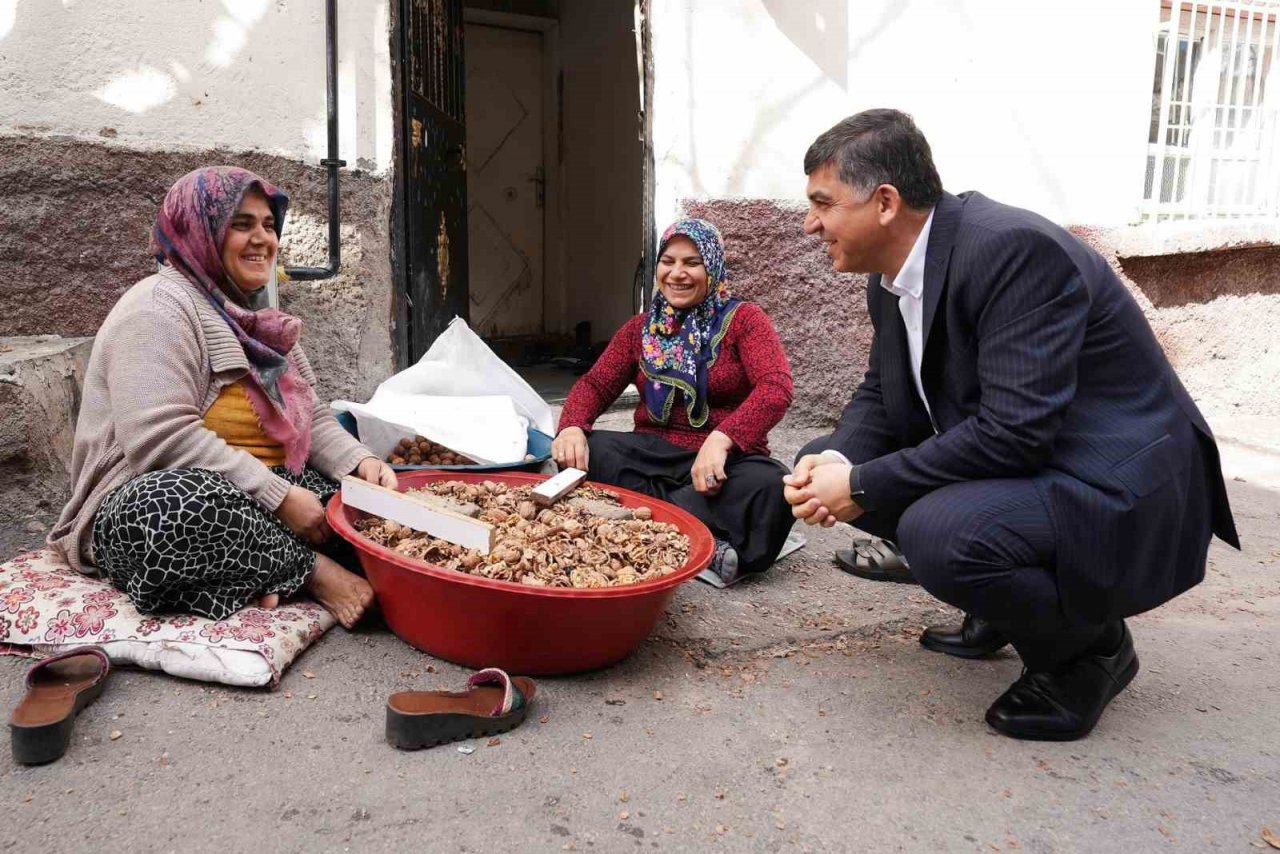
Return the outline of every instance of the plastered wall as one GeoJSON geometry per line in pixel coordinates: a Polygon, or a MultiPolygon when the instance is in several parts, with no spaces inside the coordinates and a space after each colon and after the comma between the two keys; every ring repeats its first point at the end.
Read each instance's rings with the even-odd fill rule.
{"type": "Polygon", "coordinates": [[[1143,185],[1159,4],[1142,0],[953,0],[948,3],[890,0],[654,0],[655,107],[654,120],[658,220],[677,209],[681,199],[752,198],[799,200],[804,196],[803,154],[814,138],[841,118],[869,107],[896,107],[912,114],[929,139],[945,186],[952,191],[978,189],[995,198],[1033,209],[1059,222],[1111,226],[1133,221],[1143,185]]]}
{"type": "MultiPolygon", "coordinates": [[[[324,4],[318,0],[174,0],[164,3],[123,0],[0,0],[0,133],[53,134],[88,140],[105,140],[143,150],[197,149],[257,150],[316,164],[325,154],[326,129],[324,4]]],[[[393,142],[387,1],[383,0],[338,3],[340,154],[355,168],[381,173],[390,167],[393,142]]]]}

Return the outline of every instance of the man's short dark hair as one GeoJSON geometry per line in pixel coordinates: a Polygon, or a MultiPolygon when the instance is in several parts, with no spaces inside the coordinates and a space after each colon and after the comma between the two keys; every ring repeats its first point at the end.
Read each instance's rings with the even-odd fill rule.
{"type": "Polygon", "coordinates": [[[927,140],[908,114],[892,109],[872,109],[848,117],[819,136],[806,151],[803,170],[808,175],[830,163],[835,163],[841,181],[866,193],[883,184],[894,185],[905,204],[916,209],[926,209],[935,205],[942,195],[942,187],[927,140]]]}

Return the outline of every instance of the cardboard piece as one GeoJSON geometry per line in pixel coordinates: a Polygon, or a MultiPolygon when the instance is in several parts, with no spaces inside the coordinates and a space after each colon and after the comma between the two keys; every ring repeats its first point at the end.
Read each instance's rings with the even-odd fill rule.
{"type": "Polygon", "coordinates": [[[444,509],[428,500],[409,493],[403,493],[348,475],[342,480],[342,500],[344,505],[373,514],[483,554],[488,554],[494,546],[495,528],[488,523],[444,509]]]}

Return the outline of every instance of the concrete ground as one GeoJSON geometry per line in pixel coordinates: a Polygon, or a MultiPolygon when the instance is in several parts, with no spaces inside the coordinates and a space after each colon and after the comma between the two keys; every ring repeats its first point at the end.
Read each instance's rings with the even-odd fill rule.
{"type": "MultiPolygon", "coordinates": [[[[68,755],[51,767],[23,768],[0,754],[0,850],[263,851],[506,850],[1176,851],[1249,851],[1280,843],[1280,491],[1248,480],[1267,461],[1243,451],[1229,490],[1246,550],[1213,545],[1206,582],[1158,611],[1131,620],[1143,670],[1086,741],[1062,744],[1017,742],[995,735],[981,720],[984,709],[1020,672],[1008,651],[989,661],[963,662],[923,651],[915,641],[923,625],[956,616],[916,587],[869,583],[837,572],[829,553],[849,540],[848,528],[809,532],[809,545],[763,578],[723,592],[693,582],[682,587],[652,636],[629,660],[604,672],[540,681],[539,699],[529,722],[499,740],[402,754],[383,743],[383,705],[393,690],[460,686],[467,671],[417,652],[378,625],[333,631],[303,656],[275,692],[214,687],[146,672],[117,671],[105,696],[81,715],[68,755]]],[[[20,694],[25,661],[0,659],[0,702],[10,707],[20,694]]],[[[812,431],[778,430],[774,449],[788,457],[812,431]]]]}

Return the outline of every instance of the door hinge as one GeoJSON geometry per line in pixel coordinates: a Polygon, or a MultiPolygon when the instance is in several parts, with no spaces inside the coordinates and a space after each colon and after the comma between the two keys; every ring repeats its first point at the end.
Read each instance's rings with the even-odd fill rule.
{"type": "Polygon", "coordinates": [[[546,183],[544,166],[537,166],[535,172],[535,176],[526,179],[535,184],[536,200],[536,206],[540,209],[545,208],[545,187],[546,183]]]}

